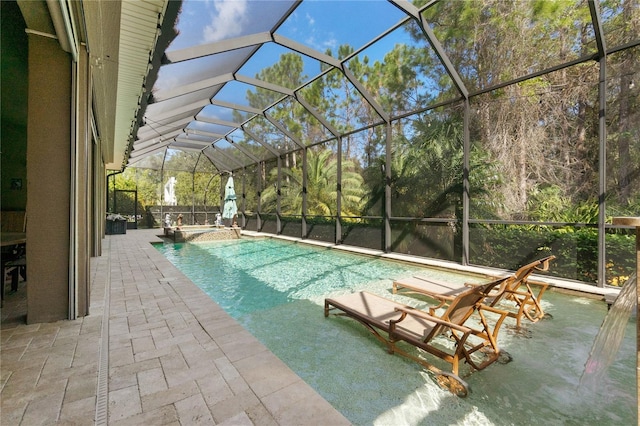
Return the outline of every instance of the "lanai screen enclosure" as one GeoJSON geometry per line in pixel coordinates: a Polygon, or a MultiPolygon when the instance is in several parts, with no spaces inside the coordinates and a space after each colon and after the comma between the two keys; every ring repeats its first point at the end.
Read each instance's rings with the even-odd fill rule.
{"type": "Polygon", "coordinates": [[[621,285],[635,269],[635,230],[611,224],[611,216],[640,216],[640,0],[549,1],[531,0],[416,1],[183,1],[176,25],[178,34],[167,49],[152,91],[141,111],[131,138],[129,159],[118,185],[137,185],[141,207],[162,206],[162,187],[175,176],[177,203],[188,223],[202,223],[221,207],[227,172],[234,173],[239,225],[246,229],[358,246],[456,262],[513,269],[548,253],[558,256],[551,275],[598,285],[621,285]]]}

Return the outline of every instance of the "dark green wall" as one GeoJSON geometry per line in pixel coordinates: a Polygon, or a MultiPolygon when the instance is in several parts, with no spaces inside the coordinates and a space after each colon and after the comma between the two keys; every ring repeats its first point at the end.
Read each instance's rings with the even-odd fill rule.
{"type": "Polygon", "coordinates": [[[1,210],[26,210],[27,177],[26,158],[27,132],[28,64],[28,42],[25,30],[26,25],[16,1],[0,1],[0,23],[1,27],[0,52],[0,59],[1,67],[0,72],[1,126],[0,130],[1,210]],[[16,188],[21,181],[21,189],[16,188]]]}

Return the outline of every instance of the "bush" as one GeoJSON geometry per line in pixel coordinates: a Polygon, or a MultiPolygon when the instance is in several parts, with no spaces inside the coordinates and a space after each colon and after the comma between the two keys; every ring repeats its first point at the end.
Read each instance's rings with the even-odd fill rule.
{"type": "MultiPolygon", "coordinates": [[[[597,282],[598,240],[598,233],[596,228],[554,228],[542,226],[536,227],[516,225],[512,226],[499,225],[490,227],[474,226],[470,233],[470,240],[472,249],[471,260],[473,264],[489,266],[513,270],[535,259],[552,254],[557,257],[552,264],[550,275],[592,283],[597,282]]],[[[635,252],[635,239],[631,235],[607,234],[606,238],[606,283],[615,286],[622,285],[628,276],[635,271],[635,256],[631,255],[635,252]]]]}

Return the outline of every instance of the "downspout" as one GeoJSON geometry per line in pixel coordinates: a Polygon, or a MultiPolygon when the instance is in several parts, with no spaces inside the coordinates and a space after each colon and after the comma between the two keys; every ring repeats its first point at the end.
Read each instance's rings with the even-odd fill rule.
{"type": "Polygon", "coordinates": [[[63,1],[59,0],[46,0],[46,1],[58,40],[63,50],[71,54],[74,62],[78,62],[78,54],[75,34],[70,16],[70,13],[63,1]]]}
{"type": "Polygon", "coordinates": [[[123,173],[123,171],[122,170],[107,175],[106,184],[106,211],[109,212],[109,179],[113,176],[123,173]]]}

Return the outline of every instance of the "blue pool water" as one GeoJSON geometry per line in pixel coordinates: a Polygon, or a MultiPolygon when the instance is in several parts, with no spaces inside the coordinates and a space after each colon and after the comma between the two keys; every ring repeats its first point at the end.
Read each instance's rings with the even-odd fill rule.
{"type": "MultiPolygon", "coordinates": [[[[166,256],[230,314],[237,319],[247,314],[269,309],[298,300],[323,300],[326,295],[375,286],[385,289],[389,288],[394,278],[419,272],[420,268],[407,265],[339,252],[330,249],[291,243],[273,239],[245,239],[208,243],[164,245],[163,249],[166,256]]],[[[447,272],[439,272],[444,276],[459,278],[447,272]]]]}
{"type": "Polygon", "coordinates": [[[601,301],[552,292],[545,294],[544,307],[555,318],[526,326],[527,333],[516,333],[507,323],[498,341],[515,359],[508,365],[496,364],[465,378],[473,390],[467,398],[461,399],[439,388],[426,371],[417,364],[401,357],[388,355],[383,346],[355,321],[345,318],[323,316],[323,298],[363,289],[419,307],[425,307],[425,301],[391,294],[391,282],[398,277],[420,274],[464,282],[471,280],[470,276],[394,262],[274,239],[248,239],[192,244],[166,244],[158,247],[170,261],[351,421],[357,425],[534,425],[580,425],[637,424],[635,373],[635,326],[630,322],[617,358],[600,388],[587,391],[577,388],[592,344],[606,313],[606,305],[601,301]]]}

